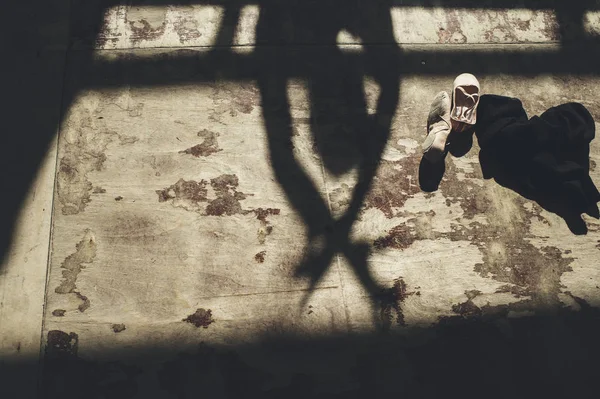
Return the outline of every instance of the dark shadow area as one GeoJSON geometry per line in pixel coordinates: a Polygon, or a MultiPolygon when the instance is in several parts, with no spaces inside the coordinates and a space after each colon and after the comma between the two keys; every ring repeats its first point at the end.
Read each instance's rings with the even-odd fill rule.
{"type": "Polygon", "coordinates": [[[474,130],[470,130],[462,132],[459,133],[455,132],[451,132],[447,139],[448,151],[452,156],[457,157],[463,157],[472,149],[473,143],[474,130]]]}
{"type": "MultiPolygon", "coordinates": [[[[483,307],[477,315],[445,317],[434,327],[407,329],[400,333],[310,337],[279,335],[263,336],[253,344],[188,346],[177,342],[157,345],[143,344],[104,351],[101,361],[88,359],[78,353],[80,346],[85,345],[74,332],[53,330],[48,333],[48,345],[45,350],[43,389],[45,398],[164,398],[359,398],[398,395],[419,398],[482,396],[489,398],[566,397],[597,398],[598,357],[600,353],[600,312],[576,297],[580,310],[550,309],[535,316],[509,317],[509,306],[489,312],[483,307]]],[[[28,363],[14,364],[9,363],[0,372],[3,378],[27,370],[28,363]]]]}
{"type": "Polygon", "coordinates": [[[443,159],[437,162],[433,162],[423,157],[420,162],[418,174],[419,178],[419,185],[422,191],[430,193],[437,191],[445,173],[446,169],[446,158],[449,154],[455,157],[463,157],[472,149],[474,130],[459,132],[452,131],[449,135],[447,141],[446,154],[443,159]]]}
{"type": "MultiPolygon", "coordinates": [[[[37,189],[32,184],[40,170],[41,162],[49,150],[57,132],[61,106],[61,96],[66,39],[66,25],[60,24],[61,18],[68,14],[68,9],[49,2],[24,2],[13,0],[6,0],[1,2],[0,11],[6,18],[2,25],[2,34],[0,39],[2,55],[0,70],[2,74],[2,97],[1,106],[3,143],[0,152],[0,182],[4,191],[0,201],[0,261],[6,258],[15,233],[15,222],[23,206],[27,193],[37,189]]],[[[38,232],[23,232],[23,234],[38,234],[38,232]]],[[[42,212],[50,213],[52,209],[46,209],[42,212]]]]}
{"type": "Polygon", "coordinates": [[[481,149],[479,155],[484,178],[493,178],[500,184],[537,203],[545,209],[562,217],[574,234],[587,234],[587,227],[580,215],[585,213],[597,219],[600,215],[597,204],[600,199],[600,194],[589,176],[590,164],[589,156],[590,142],[595,138],[595,125],[592,116],[583,105],[571,103],[551,108],[538,117],[528,118],[519,100],[507,97],[482,95],[476,132],[481,149]]]}
{"type": "Polygon", "coordinates": [[[444,175],[446,169],[445,164],[445,158],[439,162],[432,162],[422,156],[419,167],[419,184],[422,191],[430,193],[437,191],[444,175]]]}

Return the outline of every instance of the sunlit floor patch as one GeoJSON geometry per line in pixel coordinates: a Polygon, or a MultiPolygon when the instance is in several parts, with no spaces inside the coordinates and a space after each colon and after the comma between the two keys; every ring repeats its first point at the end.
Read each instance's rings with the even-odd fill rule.
{"type": "Polygon", "coordinates": [[[223,7],[216,6],[193,5],[189,7],[173,6],[118,6],[105,11],[104,20],[94,46],[100,49],[116,49],[139,48],[193,46],[215,46],[224,13],[223,7]]]}
{"type": "Polygon", "coordinates": [[[434,44],[497,43],[534,43],[554,41],[558,40],[558,28],[555,11],[551,9],[541,10],[515,9],[464,9],[405,7],[395,7],[391,10],[394,27],[394,34],[397,42],[407,44],[434,44]]]}

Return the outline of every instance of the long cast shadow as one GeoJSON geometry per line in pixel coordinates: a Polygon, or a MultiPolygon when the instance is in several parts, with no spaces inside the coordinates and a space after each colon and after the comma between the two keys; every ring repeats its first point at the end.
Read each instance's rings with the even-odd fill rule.
{"type": "MultiPolygon", "coordinates": [[[[305,259],[297,268],[296,275],[309,277],[311,292],[315,288],[338,253],[344,255],[367,292],[375,299],[383,291],[371,275],[367,260],[369,249],[368,243],[351,243],[350,233],[379,166],[382,153],[390,135],[391,122],[399,100],[399,77],[400,49],[395,46],[366,46],[360,50],[366,62],[357,64],[337,46],[324,46],[313,53],[305,77],[309,90],[310,127],[316,150],[327,174],[339,176],[357,168],[358,178],[349,207],[341,218],[335,220],[321,194],[295,157],[293,149],[294,121],[290,113],[290,105],[287,95],[287,84],[292,76],[288,72],[295,61],[294,49],[282,48],[274,59],[269,51],[258,50],[257,61],[260,70],[258,82],[263,103],[263,113],[268,139],[271,164],[277,179],[295,210],[301,215],[308,234],[308,247],[305,259]],[[374,114],[368,114],[364,85],[365,77],[371,77],[381,89],[374,114]]],[[[343,11],[326,3],[307,3],[299,5],[269,5],[262,9],[257,28],[257,45],[279,37],[283,44],[312,42],[335,43],[339,31],[344,30],[368,43],[393,43],[393,28],[389,7],[382,7],[374,12],[362,1],[349,1],[343,11]]]]}
{"type": "Polygon", "coordinates": [[[494,178],[497,183],[512,190],[529,199],[535,201],[545,209],[558,215],[563,219],[574,234],[587,234],[587,227],[581,215],[585,213],[595,218],[600,217],[597,203],[600,199],[600,194],[589,176],[590,168],[590,142],[595,138],[595,125],[593,117],[582,104],[570,103],[551,108],[538,117],[528,118],[520,100],[496,95],[482,96],[476,132],[481,147],[479,158],[484,178],[494,178]]]}

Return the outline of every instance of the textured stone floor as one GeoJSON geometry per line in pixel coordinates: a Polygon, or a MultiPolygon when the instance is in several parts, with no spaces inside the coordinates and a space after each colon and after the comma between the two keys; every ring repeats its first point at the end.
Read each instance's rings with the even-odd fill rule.
{"type": "MultiPolygon", "coordinates": [[[[12,161],[33,170],[16,191],[18,217],[10,229],[0,276],[0,369],[3,387],[15,397],[181,398],[262,397],[365,397],[378,394],[406,394],[413,398],[449,395],[596,397],[600,323],[600,221],[584,216],[586,235],[536,203],[482,176],[476,140],[447,158],[445,173],[437,191],[424,193],[418,181],[428,105],[439,90],[449,90],[456,73],[471,71],[479,77],[484,92],[520,98],[530,116],[565,102],[581,102],[598,121],[600,10],[599,2],[509,1],[499,7],[498,2],[343,1],[240,2],[74,1],[49,11],[38,8],[41,38],[28,64],[29,50],[15,49],[15,60],[39,69],[35,90],[44,89],[37,126],[19,115],[31,137],[18,142],[25,149],[37,138],[40,150],[12,161]]],[[[600,145],[591,143],[591,178],[600,183],[600,145]]]]}

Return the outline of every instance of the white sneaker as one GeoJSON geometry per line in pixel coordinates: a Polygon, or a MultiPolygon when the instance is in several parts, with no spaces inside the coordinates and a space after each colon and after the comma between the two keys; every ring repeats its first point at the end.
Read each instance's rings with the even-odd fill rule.
{"type": "Polygon", "coordinates": [[[480,85],[477,79],[474,75],[467,73],[463,73],[456,78],[453,84],[453,93],[451,117],[452,121],[452,130],[456,132],[461,132],[470,129],[476,124],[477,116],[477,109],[480,97],[480,85]]]}

